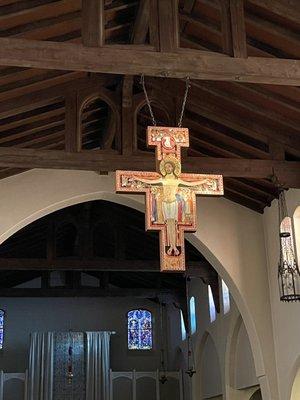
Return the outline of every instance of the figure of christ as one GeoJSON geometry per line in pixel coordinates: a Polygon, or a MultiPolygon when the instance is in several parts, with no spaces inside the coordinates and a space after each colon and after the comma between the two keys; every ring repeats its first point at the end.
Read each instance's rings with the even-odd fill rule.
{"type": "Polygon", "coordinates": [[[181,166],[179,161],[175,157],[167,156],[161,161],[159,166],[162,177],[157,179],[147,179],[134,176],[133,179],[142,183],[148,184],[152,186],[155,185],[162,185],[162,209],[164,220],[166,227],[167,239],[169,247],[167,253],[169,256],[173,255],[178,256],[180,252],[177,246],[178,222],[178,204],[176,196],[179,187],[195,187],[206,184],[209,188],[216,184],[212,179],[206,178],[196,181],[191,182],[180,179],[181,166]]]}

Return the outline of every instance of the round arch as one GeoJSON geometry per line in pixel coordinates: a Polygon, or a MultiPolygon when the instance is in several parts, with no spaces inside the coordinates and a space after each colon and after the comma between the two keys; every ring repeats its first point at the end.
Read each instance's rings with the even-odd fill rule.
{"type": "MultiPolygon", "coordinates": [[[[46,215],[63,208],[83,202],[102,199],[124,205],[144,212],[143,196],[115,194],[114,180],[112,175],[104,176],[92,172],[82,171],[44,170],[35,169],[2,181],[0,183],[1,200],[0,205],[0,214],[3,218],[0,228],[0,244],[17,231],[34,221],[46,215]]],[[[261,347],[253,317],[249,308],[235,281],[218,257],[222,254],[215,255],[209,247],[210,242],[204,243],[208,229],[205,225],[206,231],[202,234],[187,234],[187,239],[201,252],[227,284],[235,302],[241,313],[250,341],[255,362],[257,376],[266,376],[261,347]]],[[[213,225],[210,229],[210,238],[214,236],[216,227],[213,225]]],[[[206,204],[213,205],[215,200],[210,199],[206,204]]],[[[226,200],[219,205],[227,205],[226,200]]],[[[229,258],[240,254],[230,254],[229,258]]],[[[220,230],[221,225],[218,224],[220,230]]],[[[268,384],[266,390],[268,392],[268,384]]]]}

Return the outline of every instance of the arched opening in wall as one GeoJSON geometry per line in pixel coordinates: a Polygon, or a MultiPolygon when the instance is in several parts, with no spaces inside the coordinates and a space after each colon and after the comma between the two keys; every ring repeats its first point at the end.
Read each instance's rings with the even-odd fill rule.
{"type": "Polygon", "coordinates": [[[291,399],[289,400],[299,400],[300,398],[300,367],[297,373],[293,383],[291,395],[291,399]]]}
{"type": "Polygon", "coordinates": [[[103,221],[99,221],[96,225],[93,230],[93,254],[98,257],[114,257],[116,253],[116,228],[112,225],[107,222],[103,221]]]}
{"type": "Polygon", "coordinates": [[[298,206],[295,211],[293,216],[294,228],[294,234],[296,250],[296,254],[298,262],[298,266],[300,263],[300,206],[298,206]]]}
{"type": "Polygon", "coordinates": [[[216,346],[210,334],[206,333],[205,334],[201,344],[202,349],[200,349],[199,357],[200,357],[199,363],[199,367],[200,377],[197,379],[200,379],[200,385],[201,399],[208,399],[212,398],[221,399],[223,398],[222,379],[222,374],[220,366],[220,362],[216,346]]]}
{"type": "MultiPolygon", "coordinates": [[[[136,145],[138,150],[146,151],[150,152],[155,150],[151,149],[147,146],[147,142],[146,133],[147,127],[153,125],[151,117],[147,104],[145,104],[137,111],[136,124],[136,141],[137,141],[136,145]]],[[[156,126],[170,126],[171,122],[171,117],[167,110],[161,105],[154,101],[151,104],[154,116],[156,120],[156,126]]]]}
{"type": "Polygon", "coordinates": [[[115,114],[109,104],[100,98],[93,98],[85,103],[82,109],[80,118],[81,144],[82,149],[86,150],[115,149],[116,145],[115,139],[117,128],[117,119],[115,114]]]}
{"type": "Polygon", "coordinates": [[[70,257],[78,255],[78,245],[77,228],[73,223],[69,222],[62,222],[56,227],[55,246],[55,257],[70,257]]]}
{"type": "MultiPolygon", "coordinates": [[[[73,204],[77,202],[82,200],[82,198],[88,199],[92,198],[93,200],[97,196],[101,197],[101,193],[96,193],[96,189],[95,192],[90,194],[90,196],[85,194],[81,196],[81,199],[79,200],[79,196],[72,198],[69,197],[67,200],[67,196],[64,197],[60,204],[56,203],[50,206],[53,209],[61,207],[61,204],[68,204],[73,204]]],[[[120,275],[119,273],[115,274],[112,273],[112,277],[109,276],[109,280],[111,278],[113,278],[114,282],[121,287],[126,284],[131,281],[130,276],[131,274],[128,273],[120,275]],[[125,279],[122,278],[126,278],[126,282],[125,279]]],[[[140,213],[133,209],[130,209],[130,213],[129,217],[126,222],[128,223],[126,224],[132,225],[134,220],[136,219],[132,217],[135,216],[140,213]]],[[[144,279],[143,277],[141,280],[142,284],[149,288],[151,284],[153,284],[154,280],[148,279],[148,276],[145,271],[144,279]]],[[[142,213],[140,221],[141,222],[140,226],[141,226],[143,230],[138,229],[137,231],[138,233],[134,236],[138,238],[139,238],[143,235],[144,229],[144,216],[142,213]]],[[[45,215],[46,212],[50,212],[47,210],[43,211],[39,211],[40,209],[36,210],[36,215],[45,215]]],[[[147,252],[149,243],[148,239],[146,242],[148,247],[142,248],[141,253],[146,252],[147,252]]],[[[35,216],[28,215],[28,220],[30,219],[32,220],[37,217],[35,216]]],[[[135,206],[134,205],[134,201],[131,202],[131,204],[129,200],[127,204],[135,206]]],[[[141,247],[139,241],[138,245],[136,242],[136,247],[141,247]]],[[[136,207],[137,209],[141,209],[137,203],[136,207]]],[[[149,236],[153,237],[157,236],[155,234],[153,235],[150,234],[149,236]]],[[[156,249],[157,247],[158,249],[157,243],[158,242],[154,243],[156,249]]],[[[104,198],[107,198],[112,199],[109,197],[105,197],[106,194],[104,192],[104,198]]],[[[122,198],[115,201],[118,201],[123,202],[122,198]]],[[[232,286],[234,291],[235,287],[234,284],[232,286]]],[[[133,228],[130,232],[130,233],[135,230],[133,228]]],[[[237,289],[236,288],[235,293],[236,294],[237,293],[237,289]]],[[[141,284],[139,279],[139,285],[141,284]]],[[[18,223],[21,225],[21,222],[18,223]]],[[[177,280],[177,276],[176,279],[174,280],[177,280]]],[[[202,246],[205,247],[205,245],[202,246]]],[[[219,270],[222,271],[222,269],[219,270]]]]}

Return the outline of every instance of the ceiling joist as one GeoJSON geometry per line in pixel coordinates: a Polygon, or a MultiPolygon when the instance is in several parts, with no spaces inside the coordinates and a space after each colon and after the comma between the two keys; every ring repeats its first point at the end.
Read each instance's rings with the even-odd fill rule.
{"type": "MultiPolygon", "coordinates": [[[[74,153],[52,150],[46,150],[4,147],[0,147],[0,167],[21,168],[26,168],[75,169],[80,170],[103,171],[113,171],[120,169],[153,170],[155,166],[153,155],[148,153],[144,154],[132,155],[130,158],[112,151],[85,151],[74,153]]],[[[269,179],[275,176],[285,187],[300,187],[300,162],[296,161],[266,160],[250,159],[203,157],[190,157],[183,158],[184,172],[221,174],[226,177],[241,177],[246,178],[269,179]]]]}
{"type": "Polygon", "coordinates": [[[160,52],[120,46],[104,46],[100,48],[85,47],[79,44],[50,42],[9,38],[0,38],[0,65],[49,69],[93,72],[114,74],[137,75],[144,74],[149,76],[183,78],[187,76],[193,79],[208,80],[219,80],[245,82],[286,85],[300,85],[300,60],[279,59],[258,57],[238,58],[207,54],[203,52],[183,49],[171,52],[160,52]]]}

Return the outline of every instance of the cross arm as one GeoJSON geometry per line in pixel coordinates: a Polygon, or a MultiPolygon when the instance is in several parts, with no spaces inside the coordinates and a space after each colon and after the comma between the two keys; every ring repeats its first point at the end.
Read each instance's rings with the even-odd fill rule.
{"type": "Polygon", "coordinates": [[[223,195],[224,193],[223,183],[223,179],[222,175],[195,174],[181,174],[180,179],[180,187],[188,187],[198,194],[207,195],[223,195]]]}
{"type": "Polygon", "coordinates": [[[124,171],[116,170],[116,192],[146,192],[151,185],[156,185],[161,183],[161,178],[159,174],[154,172],[129,171],[128,171],[124,171]]]}

